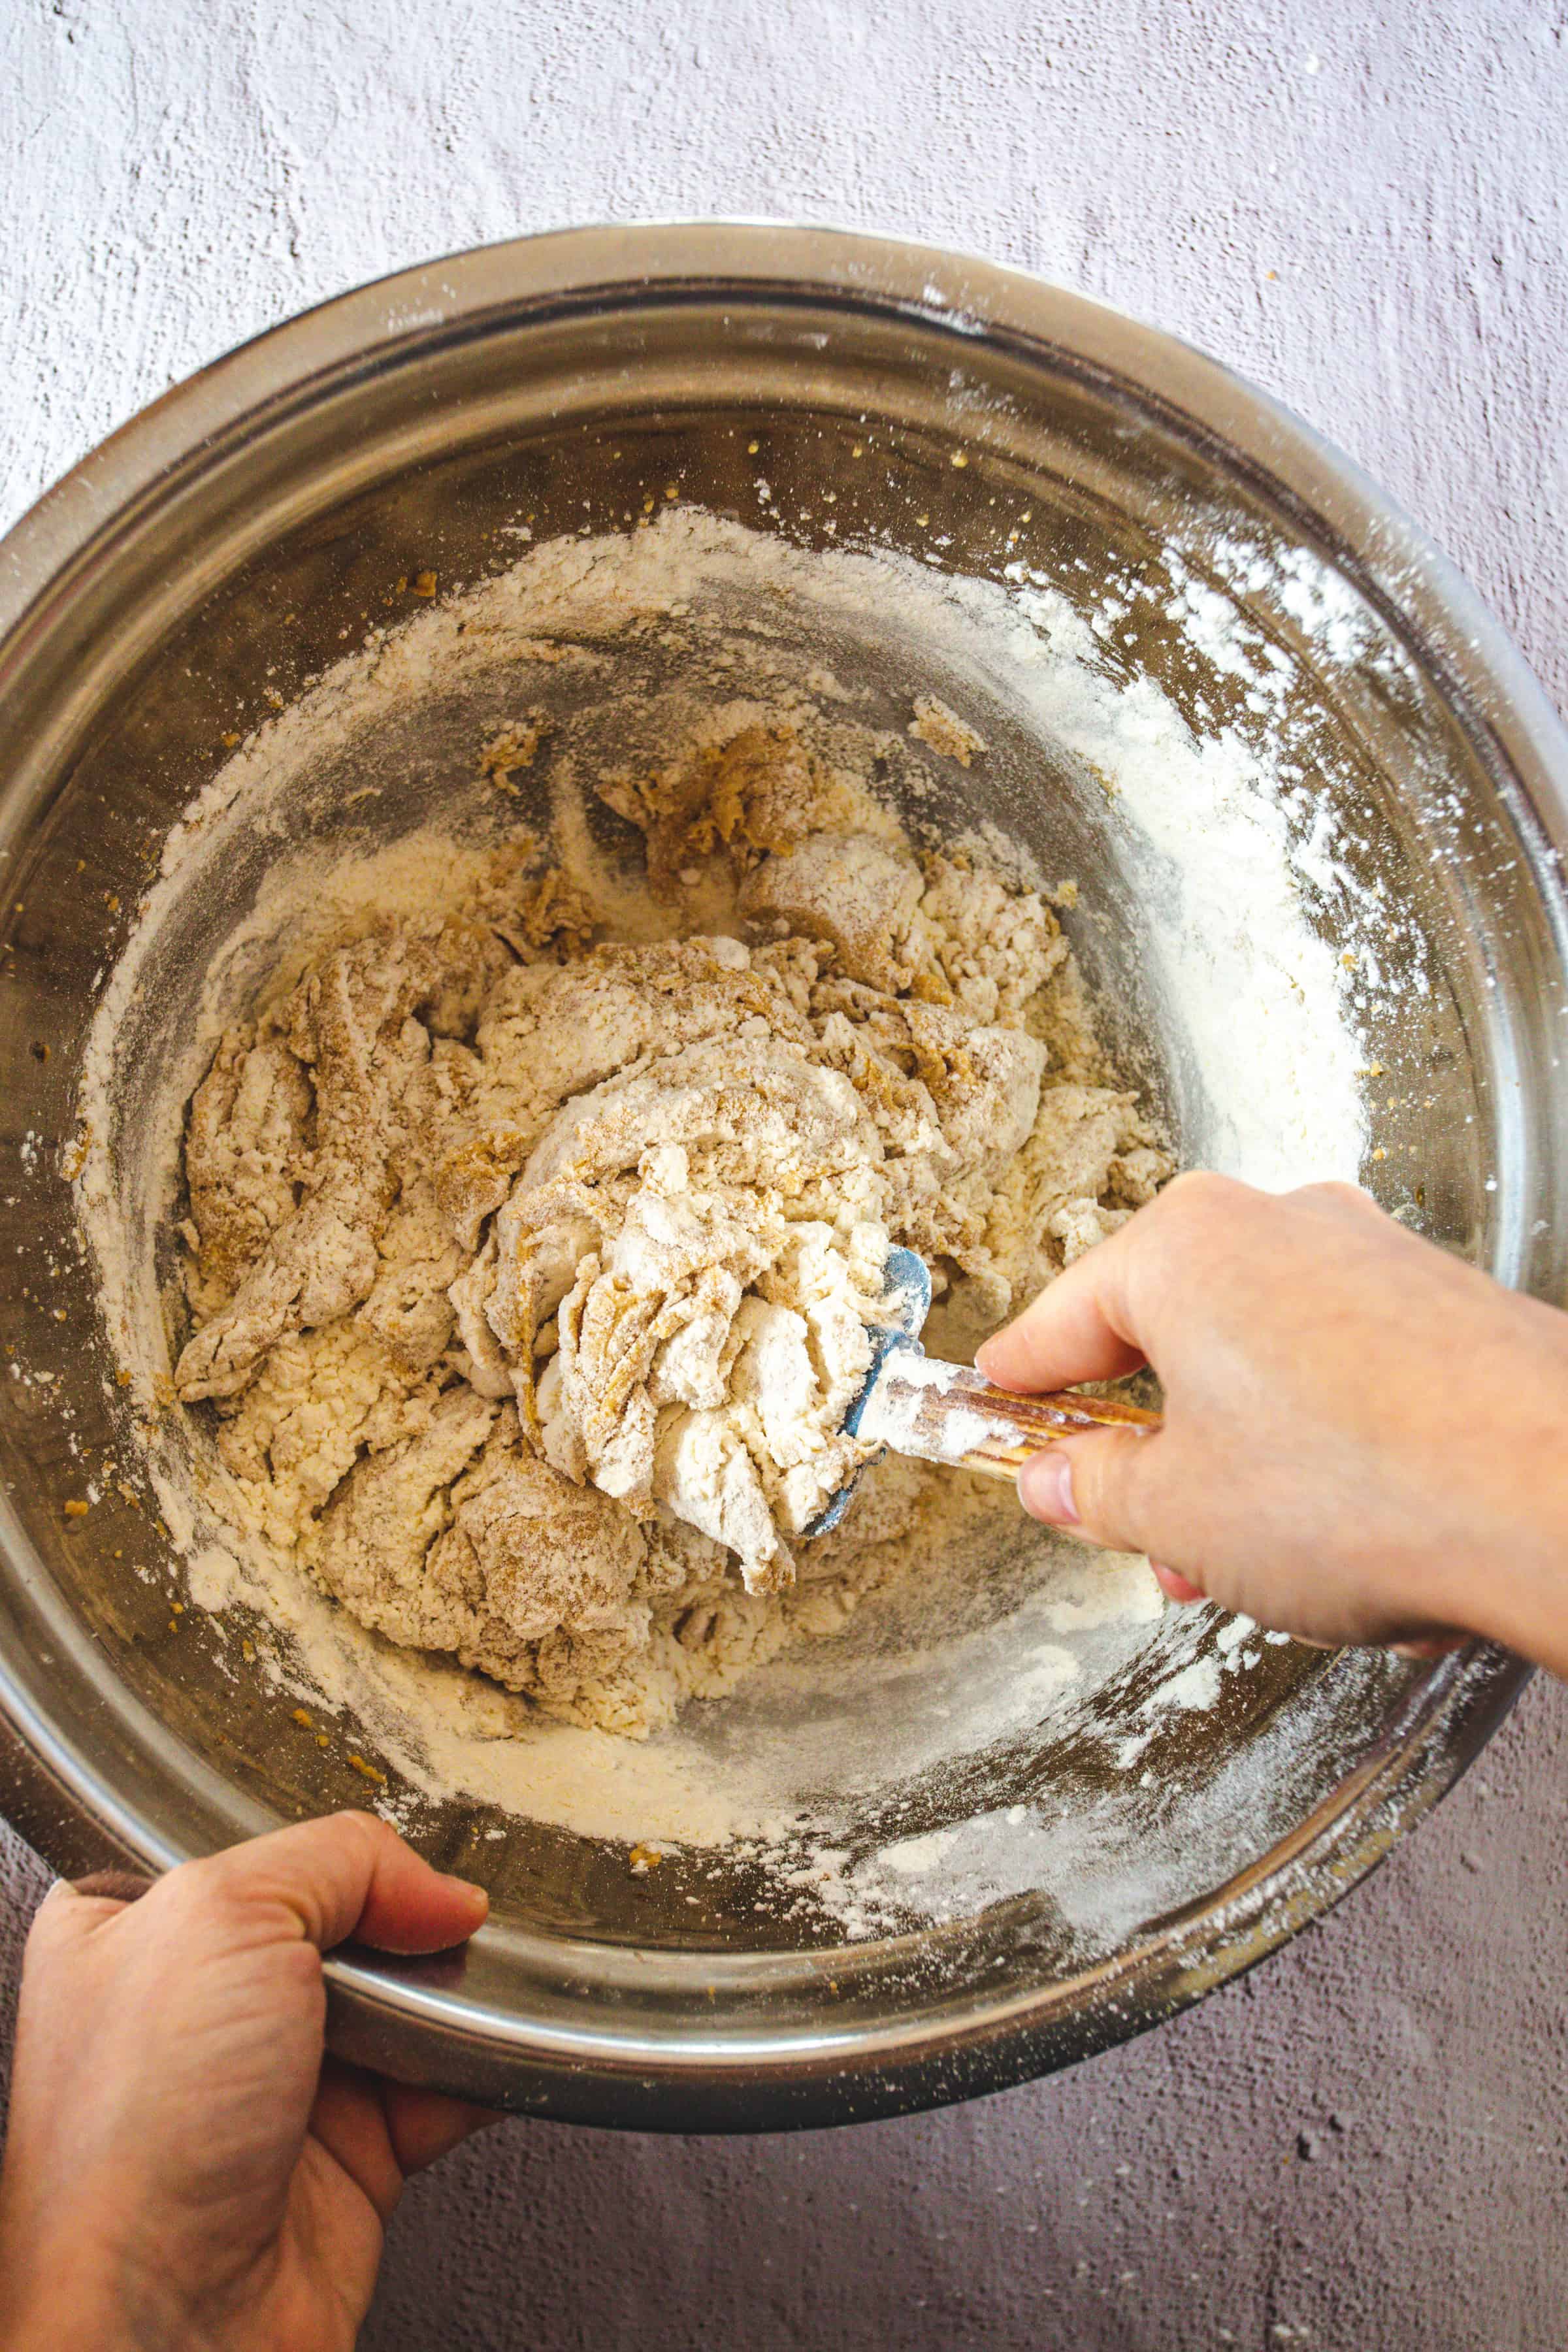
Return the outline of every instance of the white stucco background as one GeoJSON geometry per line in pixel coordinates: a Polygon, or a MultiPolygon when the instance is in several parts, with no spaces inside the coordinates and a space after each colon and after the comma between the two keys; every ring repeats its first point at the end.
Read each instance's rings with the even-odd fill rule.
{"type": "MultiPolygon", "coordinates": [[[[1079,0],[1047,7],[1018,0],[7,0],[0,29],[0,524],[117,422],[218,350],[351,283],[468,243],[603,217],[727,212],[856,223],[971,247],[1047,273],[1167,326],[1256,377],[1349,449],[1430,528],[1512,629],[1562,707],[1566,702],[1564,387],[1568,384],[1568,17],[1552,0],[1079,0]]],[[[1567,2287],[1568,1699],[1539,1683],[1477,1772],[1423,1833],[1319,1930],[1172,2028],[1066,2077],[937,2116],[790,2140],[668,2142],[509,2122],[414,2188],[398,2220],[366,2344],[378,2352],[480,2347],[867,2347],[867,2352],[1312,2346],[1340,2352],[1499,2352],[1562,2343],[1567,2287]]],[[[44,1880],[25,1848],[0,1837],[0,2012],[9,2014],[21,1934],[44,1880]]]]}

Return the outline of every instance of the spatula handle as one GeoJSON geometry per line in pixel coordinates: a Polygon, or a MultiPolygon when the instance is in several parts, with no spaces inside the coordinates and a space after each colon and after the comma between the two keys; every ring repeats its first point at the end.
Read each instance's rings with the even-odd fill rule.
{"type": "Polygon", "coordinates": [[[897,1354],[889,1359],[878,1381],[877,1410],[863,1424],[865,1433],[876,1435],[898,1452],[998,1477],[1012,1478],[1028,1456],[1063,1437],[1112,1425],[1152,1431],[1161,1426],[1161,1414],[1115,1398],[1068,1390],[1026,1396],[1000,1389],[970,1368],[897,1354]]]}

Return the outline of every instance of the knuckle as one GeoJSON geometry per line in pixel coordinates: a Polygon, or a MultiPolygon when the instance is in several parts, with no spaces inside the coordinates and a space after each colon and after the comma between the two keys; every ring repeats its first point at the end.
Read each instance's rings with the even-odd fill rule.
{"type": "Polygon", "coordinates": [[[239,1892],[215,1866],[221,1857],[216,1856],[179,1865],[160,1881],[136,1909],[145,1916],[147,1932],[178,1948],[202,1948],[225,1939],[239,1892]]]}
{"type": "Polygon", "coordinates": [[[384,1834],[391,1834],[390,1826],[378,1816],[357,1806],[346,1806],[322,1817],[325,1823],[342,1833],[360,1837],[372,1842],[377,1841],[384,1834]]]}
{"type": "Polygon", "coordinates": [[[1299,1201],[1324,1206],[1350,1208],[1363,1213],[1381,1213],[1370,1194],[1358,1185],[1341,1180],[1324,1180],[1299,1188],[1294,1197],[1299,1201]]]}
{"type": "Polygon", "coordinates": [[[358,1844],[373,1863],[401,1843],[398,1834],[390,1823],[372,1812],[355,1808],[344,1808],[326,1818],[327,1824],[345,1845],[358,1844]]]}
{"type": "Polygon", "coordinates": [[[68,1947],[76,1930],[76,1919],[71,1904],[63,1891],[52,1888],[33,1916],[26,1939],[26,1953],[32,1958],[47,1957],[68,1947]]]}
{"type": "Polygon", "coordinates": [[[154,1882],[147,1874],[111,1868],[107,1868],[68,1882],[70,1891],[79,1897],[96,1900],[108,1900],[125,1905],[138,1900],[149,1892],[154,1882]]]}
{"type": "Polygon", "coordinates": [[[310,1997],[318,1995],[325,2002],[325,1981],[322,1953],[307,1936],[279,1946],[273,1963],[279,1971],[280,1979],[295,1992],[310,1997]]]}
{"type": "Polygon", "coordinates": [[[1132,1244],[1123,1276],[1126,1302],[1144,1350],[1158,1363],[1158,1345],[1204,1297],[1213,1269],[1234,1249],[1237,1239],[1262,1196],[1247,1185],[1210,1171],[1189,1171],[1177,1175],[1121,1233],[1132,1244]]]}
{"type": "Polygon", "coordinates": [[[1156,1200],[1165,1218],[1205,1220],[1215,1213],[1231,1213],[1239,1202],[1249,1196],[1252,1189],[1234,1179],[1211,1171],[1196,1170],[1181,1171],[1164,1186],[1156,1200]]]}
{"type": "Polygon", "coordinates": [[[147,1900],[156,1903],[159,1912],[186,1926],[211,1916],[223,1907],[230,1890],[231,1874],[225,1866],[226,1856],[219,1854],[180,1864],[163,1879],[147,1900]]]}
{"type": "Polygon", "coordinates": [[[1143,1487],[1147,1453],[1155,1441],[1130,1431],[1109,1432],[1085,1444],[1074,1466],[1074,1496],[1085,1530],[1109,1549],[1146,1550],[1143,1487]]]}

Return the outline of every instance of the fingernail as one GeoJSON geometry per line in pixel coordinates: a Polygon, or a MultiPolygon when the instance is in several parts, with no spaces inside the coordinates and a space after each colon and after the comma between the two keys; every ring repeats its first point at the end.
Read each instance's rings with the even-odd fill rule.
{"type": "Polygon", "coordinates": [[[457,1874],[441,1874],[444,1885],[455,1892],[460,1894],[467,1899],[471,1908],[488,1910],[489,1897],[485,1888],[457,1874]]]}
{"type": "Polygon", "coordinates": [[[994,1378],[991,1366],[997,1339],[994,1337],[982,1344],[975,1351],[974,1360],[975,1369],[989,1380],[994,1378]]]}
{"type": "Polygon", "coordinates": [[[1020,1499],[1027,1513],[1038,1519],[1054,1525],[1073,1526],[1079,1524],[1079,1516],[1074,1500],[1070,1463],[1066,1453],[1054,1447],[1030,1456],[1020,1468],[1017,1484],[1020,1499]]]}

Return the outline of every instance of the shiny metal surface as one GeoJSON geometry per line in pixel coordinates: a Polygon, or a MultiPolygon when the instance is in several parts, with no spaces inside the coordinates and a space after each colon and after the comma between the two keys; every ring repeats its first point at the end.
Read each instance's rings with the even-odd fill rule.
{"type": "MultiPolygon", "coordinates": [[[[363,1791],[342,1762],[280,1735],[276,1701],[226,1671],[212,1627],[169,1614],[167,1547],[149,1508],[110,1482],[88,1522],[63,1515],[104,1447],[123,1448],[69,1202],[77,1067],[89,1012],[172,819],[223,759],[223,734],[332,659],[411,572],[473,580],[514,552],[497,530],[521,509],[540,539],[679,483],[683,496],[755,518],[753,438],[763,439],[774,511],[802,538],[862,533],[967,572],[1081,558],[1086,596],[1110,561],[1177,540],[1196,565],[1221,528],[1318,551],[1356,592],[1398,662],[1317,677],[1292,614],[1260,587],[1247,610],[1298,661],[1321,715],[1321,790],[1356,810],[1364,863],[1416,917],[1438,984],[1375,1038],[1391,1155],[1365,1177],[1428,1232],[1542,1297],[1563,1298],[1568,1092],[1559,1063],[1568,924],[1557,859],[1568,844],[1568,745],[1518,656],[1445,563],[1347,463],[1258,394],[1185,348],[1079,298],[954,256],[826,232],[710,226],[583,231],[466,255],[352,294],[229,356],[148,410],[50,493],[0,548],[0,844],[8,877],[0,940],[0,1069],[4,1077],[4,1337],[18,1375],[0,1383],[0,1790],[17,1824],[63,1869],[118,1859],[157,1866],[363,1791]],[[1002,534],[990,499],[1033,519],[1021,549],[1002,534]]],[[[1185,1833],[1179,1802],[1136,1830],[1158,1862],[1150,1907],[1086,1936],[1047,1888],[951,1925],[847,1947],[826,1921],[757,1913],[745,1871],[627,1874],[622,1853],[454,1803],[420,1832],[437,1859],[492,1884],[496,1922],[462,1959],[406,1964],[342,1954],[331,1965],[335,2045],[404,2076],[567,2117],[689,2130],[819,2124],[956,2098],[1067,2063],[1156,2021],[1254,1960],[1335,1899],[1442,1793],[1512,1703],[1525,1670],[1479,1648],[1432,1668],[1273,1652],[1242,1705],[1184,1729],[1169,1760],[1212,1795],[1244,1752],[1279,1757],[1277,1801],[1238,1822],[1224,1857],[1185,1833]]],[[[998,760],[1007,824],[1053,831],[1090,898],[1118,911],[1118,876],[1088,806],[1031,787],[1050,747],[1021,741],[998,760]]],[[[1058,1745],[990,1759],[987,1801],[1050,1786],[1086,1809],[1121,1802],[1085,1752],[1058,1745]]],[[[1142,1068],[1192,1157],[1202,1157],[1204,1107],[1173,1052],[1142,1068]]],[[[1091,974],[1136,1006],[1138,979],[1089,928],[1077,940],[1091,974]]],[[[1175,632],[1131,654],[1179,698],[1183,653],[1175,632]]],[[[410,795],[440,791],[439,767],[413,761],[410,795]]]]}

